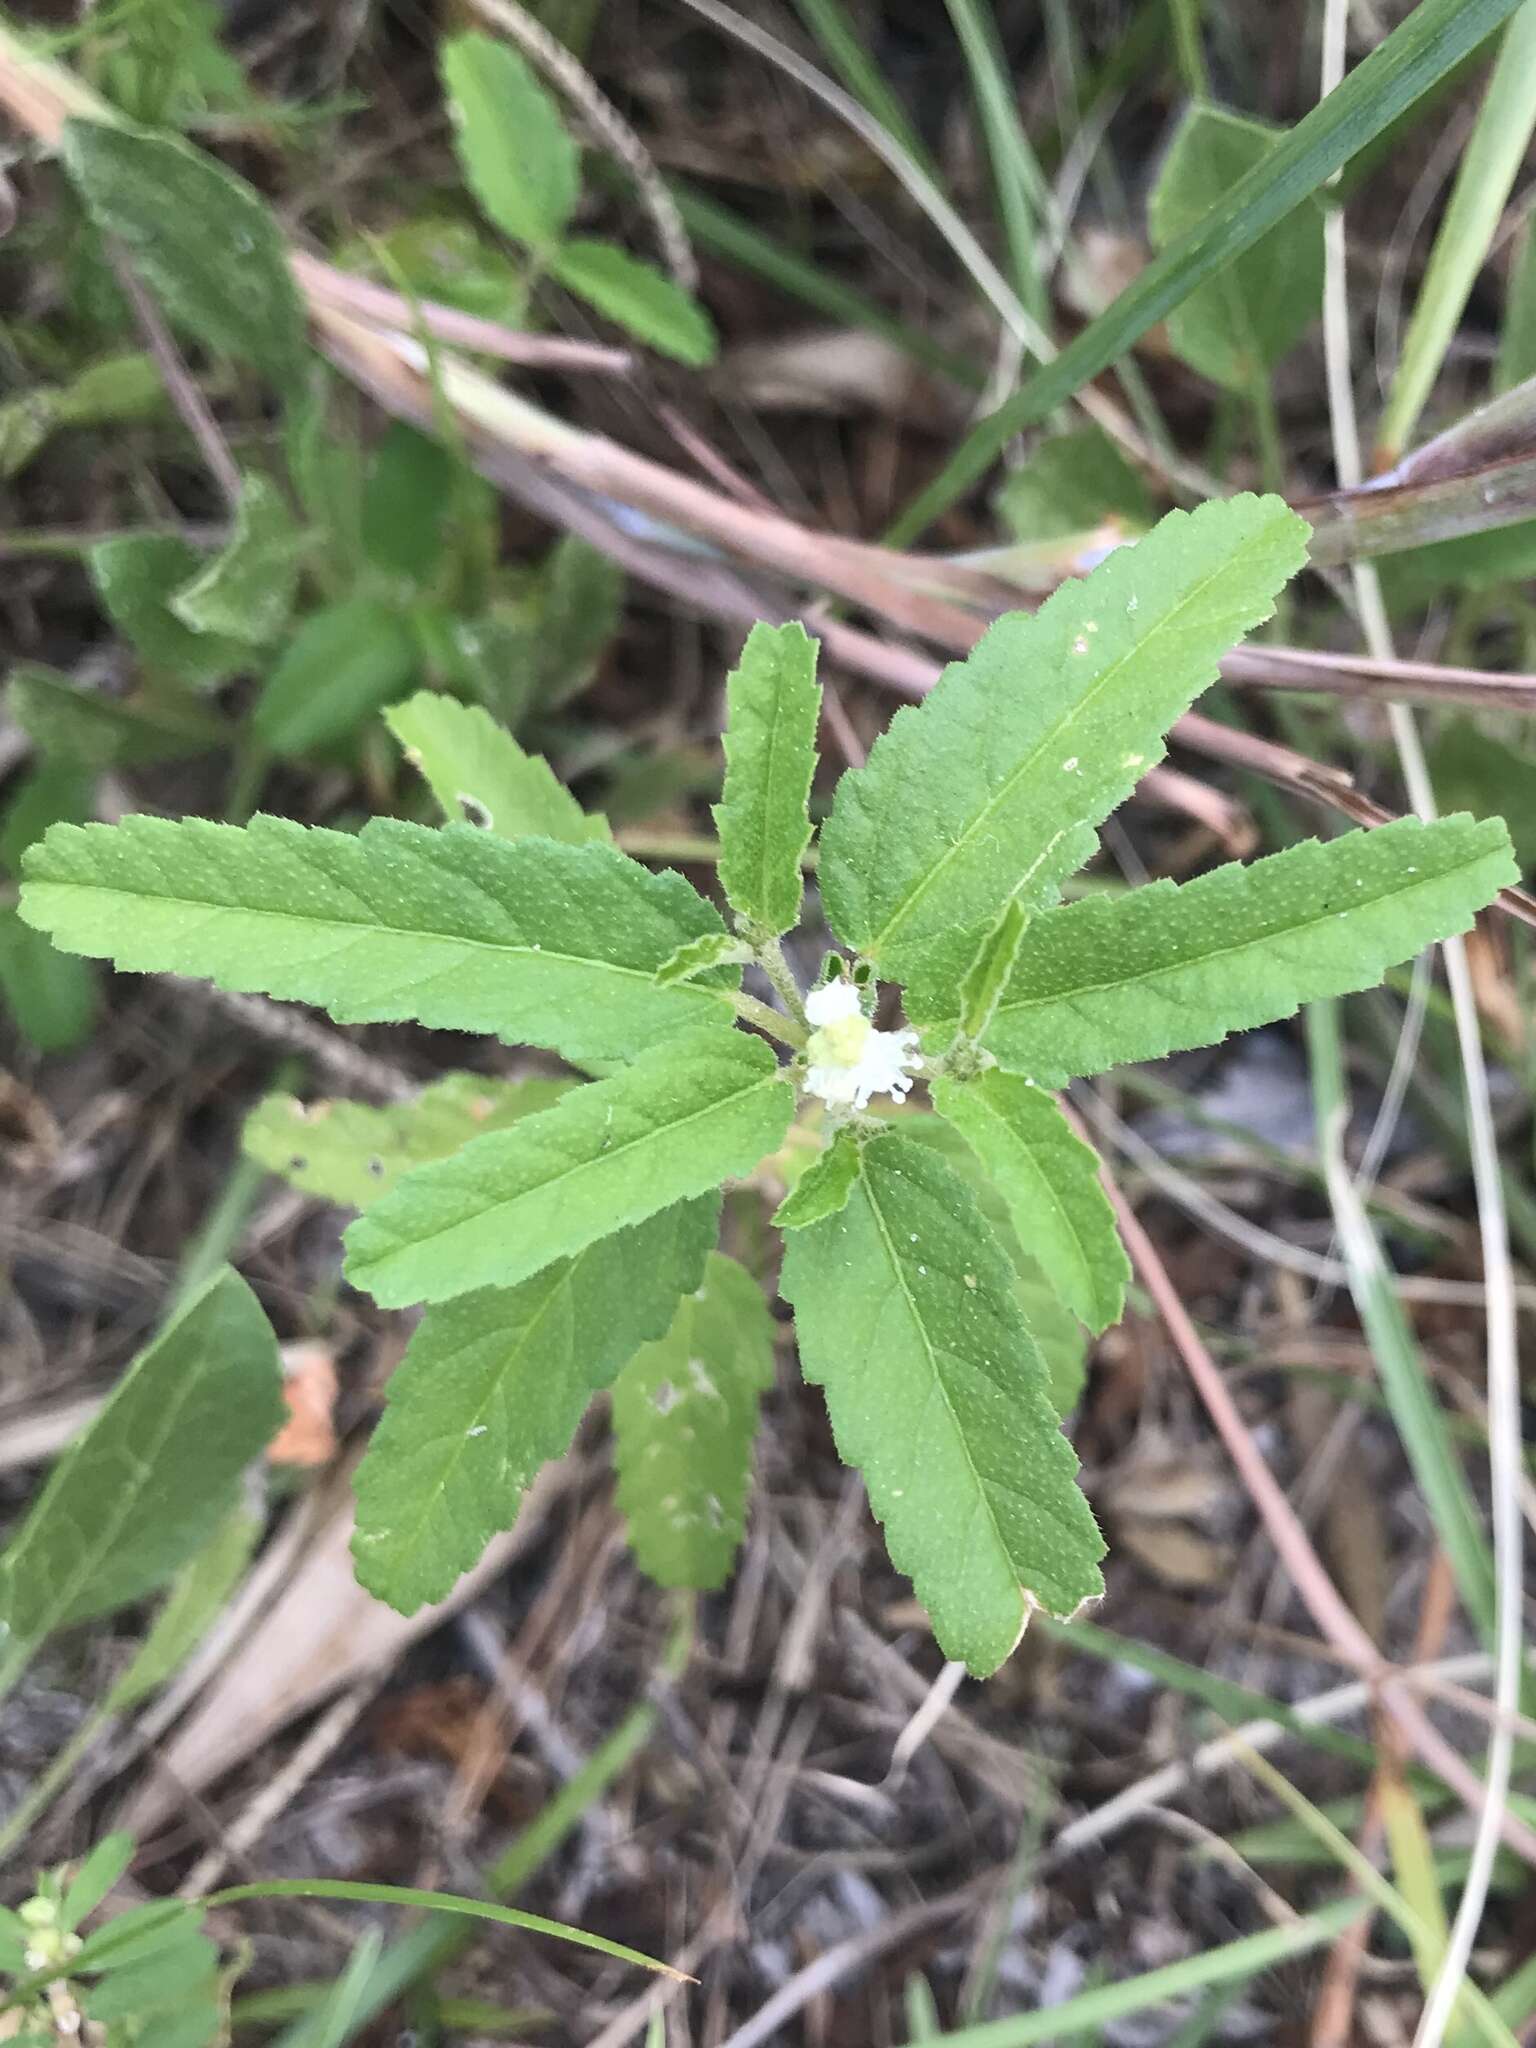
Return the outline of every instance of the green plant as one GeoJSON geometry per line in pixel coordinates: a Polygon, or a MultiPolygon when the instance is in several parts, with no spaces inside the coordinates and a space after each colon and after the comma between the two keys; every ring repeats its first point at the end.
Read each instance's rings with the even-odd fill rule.
{"type": "MultiPolygon", "coordinates": [[[[409,1887],[341,1880],[278,1880],[234,1886],[200,1900],[162,1899],[127,1908],[84,1935],[79,1930],[125,1874],[135,1852],[132,1837],[118,1833],[103,1837],[77,1866],[62,1866],[40,1873],[35,1892],[14,1911],[0,1906],[0,2037],[26,2048],[51,2048],[59,2041],[82,2037],[102,2048],[195,2048],[229,2038],[230,1994],[250,1954],[226,1964],[203,1924],[207,1910],[253,1900],[304,1897],[432,1910],[448,1920],[526,1930],[665,1975],[677,1973],[626,1946],[498,1903],[409,1887]]],[[[375,1932],[363,1936],[352,1962],[313,2015],[323,2040],[346,2039],[366,1982],[378,1963],[382,1938],[375,1932]]]]}
{"type": "Polygon", "coordinates": [[[1080,1493],[1008,1246],[967,1182],[902,1106],[918,1078],[971,1150],[1016,1236],[1077,1318],[1097,1330],[1119,1315],[1127,1269],[1093,1159],[1048,1093],[1071,1079],[1287,1015],[1304,1001],[1357,989],[1471,918],[1515,872],[1500,821],[1401,822],[1200,877],[1061,905],[1061,885],[1096,849],[1096,828],[1163,751],[1163,736],[1305,558],[1306,525],[1275,499],[1244,497],[1168,518],[1031,615],[1008,616],[839,783],[819,849],[821,900],[841,943],[802,996],[779,942],[799,921],[819,702],[814,645],[798,627],[757,627],[731,680],[719,871],[734,927],[676,874],[648,874],[570,808],[520,809],[542,772],[487,721],[466,748],[457,706],[422,699],[407,724],[450,821],[440,830],[375,819],[355,837],[261,817],[246,828],[133,816],[116,827],[56,825],[26,857],[22,915],[69,950],[323,1006],[341,1022],[404,1018],[548,1048],[595,1077],[579,1085],[443,1083],[411,1111],[259,1112],[250,1139],[260,1157],[362,1209],[347,1235],[347,1274],[385,1306],[427,1303],[359,1479],[358,1574],[375,1593],[408,1609],[442,1594],[503,1524],[539,1462],[561,1453],[592,1396],[612,1387],[623,1500],[641,1559],[669,1583],[719,1584],[734,1548],[768,1349],[763,1301],[714,1244],[722,1183],[793,1181],[777,1212],[804,1370],[824,1391],[842,1456],[862,1470],[896,1565],[911,1577],[947,1653],[986,1673],[1008,1656],[1034,1607],[1069,1616],[1098,1591],[1099,1535],[1080,1493]],[[879,982],[901,984],[907,1025],[876,1026],[879,982]],[[778,1006],[741,987],[750,964],[778,1006]]]}

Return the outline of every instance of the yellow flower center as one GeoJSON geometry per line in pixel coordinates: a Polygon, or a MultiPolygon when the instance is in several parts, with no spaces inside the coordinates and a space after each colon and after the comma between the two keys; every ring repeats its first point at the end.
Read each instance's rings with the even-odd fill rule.
{"type": "Polygon", "coordinates": [[[838,1019],[816,1030],[809,1039],[807,1050],[811,1064],[854,1067],[864,1054],[872,1029],[870,1022],[860,1014],[838,1019]]]}

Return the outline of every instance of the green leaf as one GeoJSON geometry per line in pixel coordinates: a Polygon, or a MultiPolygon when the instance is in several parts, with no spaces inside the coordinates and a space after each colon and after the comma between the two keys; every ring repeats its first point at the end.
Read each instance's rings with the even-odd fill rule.
{"type": "Polygon", "coordinates": [[[1022,1077],[993,1070],[963,1082],[939,1080],[933,1086],[934,1107],[961,1132],[1003,1196],[1018,1237],[1077,1316],[1095,1333],[1120,1319],[1130,1269],[1107,1197],[1100,1184],[1096,1154],[1078,1139],[1050,1095],[1022,1077]]]}
{"type": "Polygon", "coordinates": [[[599,659],[620,625],[625,582],[621,568],[599,550],[572,534],[557,542],[541,565],[536,660],[536,698],[545,709],[556,708],[583,690],[593,678],[599,659]]]}
{"type": "Polygon", "coordinates": [[[773,1325],[761,1288],[741,1265],[717,1252],[709,1255],[702,1286],[682,1299],[669,1332],[633,1357],[614,1383],[612,1405],[619,1501],[637,1560],[648,1576],[662,1586],[710,1590],[724,1584],[742,1537],[760,1397],[774,1382],[773,1325]]]}
{"type": "Polygon", "coordinates": [[[990,1023],[1010,974],[1030,918],[1017,898],[1010,898],[992,929],[984,939],[960,986],[960,1027],[963,1035],[973,1041],[980,1038],[990,1023]]]}
{"type": "Polygon", "coordinates": [[[89,1039],[97,1013],[97,978],[85,962],[56,950],[46,937],[23,922],[14,905],[0,903],[0,994],[18,1032],[38,1053],[70,1052],[89,1039]]]}
{"type": "Polygon", "coordinates": [[[1034,615],[1009,614],[990,629],[966,661],[950,666],[923,705],[900,710],[862,768],[843,775],[822,840],[820,878],[829,921],[842,938],[907,988],[909,1014],[921,1022],[947,1003],[1009,900],[1030,912],[1055,901],[1060,882],[1093,855],[1096,827],[1163,753],[1167,727],[1216,676],[1219,658],[1272,610],[1275,593],[1304,560],[1307,528],[1278,498],[1244,496],[1167,515],[1142,542],[1115,551],[1088,578],[1063,585],[1034,615]]]}
{"type": "Polygon", "coordinates": [[[726,770],[722,803],[713,809],[721,846],[718,874],[728,900],[745,926],[776,936],[792,929],[799,920],[803,893],[801,860],[811,836],[807,804],[816,764],[816,735],[822,695],[816,678],[818,645],[797,622],[778,627],[754,625],[727,687],[726,770]]]}
{"type": "Polygon", "coordinates": [[[527,292],[520,263],[510,257],[503,243],[477,221],[430,214],[345,243],[335,259],[346,269],[366,271],[418,298],[436,301],[518,329],[528,326],[527,292]]]}
{"type": "Polygon", "coordinates": [[[200,574],[206,558],[174,535],[128,535],[98,543],[89,554],[90,573],[105,610],[149,670],[197,689],[210,689],[250,664],[250,650],[245,644],[214,634],[193,631],[170,609],[173,597],[200,574]]]}
{"type": "Polygon", "coordinates": [[[131,1835],[114,1831],[103,1837],[92,1847],[67,1887],[60,1907],[59,1921],[64,1928],[72,1931],[103,1901],[126,1870],[135,1852],[135,1843],[131,1835]]]}
{"type": "Polygon", "coordinates": [[[1024,1251],[1001,1193],[959,1131],[935,1113],[916,1111],[902,1117],[901,1134],[933,1148],[966,1183],[1014,1269],[1014,1291],[1028,1330],[1046,1362],[1052,1407],[1063,1418],[1076,1406],[1086,1380],[1088,1336],[1086,1331],[1033,1257],[1024,1251]]]}
{"type": "Polygon", "coordinates": [[[1427,825],[1411,818],[1324,842],[1308,841],[1250,865],[1229,864],[1183,886],[1162,880],[1116,897],[1094,896],[1042,915],[1031,926],[985,1044],[1003,1065],[1055,1088],[1070,1078],[1196,1046],[1288,1016],[1304,1002],[1371,987],[1387,969],[1435,941],[1468,928],[1478,910],[1517,875],[1502,821],[1474,821],[1461,815],[1427,825]]]}
{"type": "Polygon", "coordinates": [[[1072,1312],[1040,1264],[1017,1246],[1010,1228],[1008,1247],[1015,1270],[1014,1292],[1031,1337],[1046,1364],[1049,1398],[1054,1412],[1062,1418],[1069,1416],[1081,1399],[1087,1377],[1089,1337],[1085,1327],[1072,1312]]]}
{"type": "Polygon", "coordinates": [[[793,1111],[794,1093],[768,1044],[721,1022],[652,1047],[615,1076],[573,1090],[556,1105],[504,1132],[477,1137],[452,1158],[419,1168],[353,1223],[347,1233],[347,1276],[386,1306],[446,1299],[482,1286],[513,1286],[556,1259],[572,1255],[599,1238],[746,1172],[781,1142],[793,1111]]]}
{"type": "Polygon", "coordinates": [[[88,1936],[72,1967],[75,1974],[93,1974],[133,1968],[150,1956],[181,1948],[200,1931],[202,1918],[199,1908],[176,1899],[158,1899],[120,1913],[88,1936]]]}
{"type": "Polygon", "coordinates": [[[89,1992],[84,2005],[89,2019],[103,2025],[116,2021],[154,2021],[152,2036],[157,2046],[171,2038],[186,2048],[179,2024],[175,2036],[159,2024],[162,2017],[173,2026],[192,2008],[200,2007],[204,2026],[190,2038],[205,2042],[216,2034],[218,2017],[214,1996],[219,1952],[211,1939],[200,1931],[132,1966],[112,1973],[89,1992]]]}
{"type": "Polygon", "coordinates": [[[1152,526],[1154,516],[1151,498],[1143,481],[1102,428],[1092,425],[1053,436],[1033,448],[1020,466],[1009,474],[996,493],[996,509],[1016,540],[1023,542],[1043,541],[1089,533],[1111,518],[1133,534],[1152,526]]]}
{"type": "Polygon", "coordinates": [[[605,819],[586,815],[543,757],[529,754],[486,711],[431,692],[421,692],[385,712],[386,723],[413,766],[423,775],[446,819],[481,826],[508,840],[534,834],[574,844],[610,837],[605,819]]]}
{"type": "Polygon", "coordinates": [[[7,706],[19,726],[48,754],[95,768],[118,764],[135,766],[202,755],[228,742],[231,730],[226,722],[193,702],[109,697],[58,672],[30,664],[13,671],[7,689],[7,706]]]}
{"type": "Polygon", "coordinates": [[[609,242],[587,239],[565,241],[553,255],[552,271],[562,284],[646,345],[693,367],[704,367],[714,361],[719,345],[712,321],[697,301],[662,273],[609,242]]]}
{"type": "Polygon", "coordinates": [[[860,1140],[846,1126],[835,1134],[830,1144],[812,1159],[779,1206],[772,1220],[779,1229],[802,1229],[840,1211],[847,1202],[859,1175],[860,1140]]]}
{"type": "Polygon", "coordinates": [[[378,1108],[344,1098],[306,1104],[283,1093],[265,1097],[245,1121],[241,1143],[247,1155],[297,1188],[340,1206],[362,1210],[391,1190],[407,1172],[432,1160],[448,1157],[475,1135],[507,1128],[528,1114],[550,1107],[571,1084],[567,1081],[532,1078],[508,1082],[460,1072],[446,1076],[410,1100],[378,1108]]]}
{"type": "Polygon", "coordinates": [[[200,820],[166,821],[136,814],[114,827],[56,828],[26,857],[22,915],[69,950],[112,959],[121,969],[203,976],[223,987],[316,1004],[344,1023],[413,1019],[433,1028],[496,1033],[508,1042],[545,1044],[575,1062],[625,1059],[657,1040],[720,1015],[719,984],[656,988],[654,971],[684,940],[721,927],[716,913],[678,875],[650,873],[608,846],[566,847],[541,838],[507,843],[467,825],[435,829],[378,818],[354,836],[260,815],[243,830],[200,820]]]}
{"type": "Polygon", "coordinates": [[[248,1499],[240,1499],[193,1558],[178,1572],[154,1621],[127,1670],[113,1684],[108,1701],[112,1712],[120,1714],[170,1681],[205,1637],[246,1567],[265,1526],[265,1513],[248,1499]]]}
{"type": "Polygon", "coordinates": [[[443,561],[450,536],[454,496],[462,465],[451,449],[402,422],[395,422],[384,436],[373,459],[361,504],[362,542],[371,563],[410,589],[428,585],[443,561]]]}
{"type": "Polygon", "coordinates": [[[61,161],[98,229],[122,243],[133,266],[160,301],[172,323],[216,353],[255,366],[280,383],[298,373],[306,347],[305,318],[278,226],[265,204],[249,185],[177,137],[73,118],[63,126],[61,161]]]}
{"type": "Polygon", "coordinates": [[[444,1597],[495,1534],[513,1524],[525,1488],[544,1461],[563,1455],[592,1396],[608,1384],[639,1346],[667,1330],[681,1295],[698,1286],[718,1225],[718,1199],[710,1195],[672,1207],[559,1260],[514,1288],[486,1288],[428,1309],[388,1385],[385,1410],[357,1476],[358,1519],[353,1548],[360,1582],[404,1613],[444,1597]]]}
{"type": "MultiPolygon", "coordinates": [[[[1322,216],[1315,206],[1306,202],[1192,292],[1168,315],[1168,334],[1175,352],[1196,370],[1231,389],[1248,394],[1300,338],[1320,310],[1324,269],[1322,216]]],[[[1195,229],[1245,176],[1267,164],[1284,138],[1280,131],[1217,106],[1197,103],[1188,108],[1170,145],[1149,202],[1149,225],[1154,248],[1163,249],[1195,229]]]]}
{"type": "Polygon", "coordinates": [[[348,737],[383,707],[404,695],[418,678],[418,652],[403,620],[387,606],[367,598],[350,598],[312,614],[303,622],[267,679],[253,713],[253,727],[262,741],[280,755],[297,755],[348,737]]]}
{"type": "Polygon", "coordinates": [[[29,389],[0,405],[0,478],[8,479],[20,472],[58,428],[151,420],[169,409],[165,389],[153,359],[141,353],[115,355],[89,365],[66,386],[29,389]]]}
{"type": "Polygon", "coordinates": [[[21,1529],[0,1561],[0,1615],[15,1642],[32,1646],[55,1629],[101,1615],[138,1598],[178,1568],[206,1539],[229,1507],[246,1465],[258,1455],[282,1422],[279,1362],[271,1330],[254,1294],[228,1267],[195,1294],[128,1370],[97,1417],[60,1459],[21,1529]]]}
{"type": "Polygon", "coordinates": [[[892,1135],[862,1149],[858,1181],[844,1210],[789,1237],[782,1286],[795,1311],[804,1374],[824,1388],[839,1453],[863,1473],[894,1564],[911,1578],[945,1652],[981,1676],[995,1670],[1013,1650],[1034,1606],[1068,1615],[1102,1590],[1096,1563],[1104,1548],[1074,1477],[1076,1462],[1049,1399],[1045,1366],[1022,1320],[1010,1266],[963,1181],[929,1148],[892,1135]]]}
{"type": "MultiPolygon", "coordinates": [[[[97,1000],[96,975],[84,962],[60,952],[21,919],[14,903],[0,902],[0,1000],[22,1038],[41,1053],[72,1050],[88,1038],[95,1019],[97,1000]]],[[[46,758],[23,777],[0,813],[0,871],[18,872],[26,848],[55,821],[88,817],[92,796],[92,778],[74,762],[46,758]]]]}
{"type": "Polygon", "coordinates": [[[283,494],[271,481],[255,473],[244,476],[232,535],[227,547],[171,598],[170,605],[177,618],[195,633],[218,635],[261,646],[277,638],[286,627],[294,604],[300,565],[313,540],[297,526],[283,494]]]}
{"type": "Polygon", "coordinates": [[[689,942],[678,948],[656,972],[656,982],[664,986],[690,981],[699,975],[722,965],[744,965],[754,957],[752,947],[728,933],[715,933],[689,942]]]}
{"type": "Polygon", "coordinates": [[[535,250],[547,251],[561,236],[579,198],[580,158],[556,105],[522,57],[507,44],[473,32],[452,38],[442,47],[441,71],[453,121],[455,145],[468,185],[488,218],[511,237],[535,250]]]}
{"type": "Polygon", "coordinates": [[[0,866],[13,875],[19,874],[26,850],[56,822],[82,823],[92,815],[96,779],[79,761],[45,756],[15,783],[0,815],[0,866]]]}
{"type": "Polygon", "coordinates": [[[1423,0],[1290,131],[1272,154],[1223,194],[1219,205],[1142,270],[1136,279],[1058,355],[1028,377],[1000,407],[976,424],[945,467],[893,529],[892,544],[905,545],[960,497],[1019,433],[1045,420],[1182,302],[1196,287],[1258,241],[1468,56],[1521,4],[1521,0],[1423,0]]]}
{"type": "Polygon", "coordinates": [[[1510,270],[1498,353],[1493,382],[1495,391],[1501,393],[1536,375],[1536,229],[1528,215],[1518,234],[1510,270]]]}
{"type": "Polygon", "coordinates": [[[1503,720],[1498,738],[1482,730],[1469,718],[1454,718],[1438,731],[1431,746],[1430,758],[1437,797],[1446,810],[1466,809],[1477,816],[1502,816],[1509,830],[1519,866],[1526,875],[1536,872],[1536,755],[1516,744],[1503,720]]]}

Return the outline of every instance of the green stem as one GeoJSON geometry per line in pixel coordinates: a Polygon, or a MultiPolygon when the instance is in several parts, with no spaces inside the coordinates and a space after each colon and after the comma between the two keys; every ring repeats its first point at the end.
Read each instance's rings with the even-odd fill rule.
{"type": "Polygon", "coordinates": [[[781,941],[775,938],[755,945],[755,959],[793,1020],[803,1027],[808,1026],[806,1011],[799,987],[782,949],[781,941]]]}
{"type": "Polygon", "coordinates": [[[1195,99],[1204,100],[1210,97],[1209,78],[1204,58],[1200,30],[1200,0],[1171,0],[1178,68],[1186,90],[1195,99]]]}
{"type": "MultiPolygon", "coordinates": [[[[620,1724],[485,1873],[483,1887],[487,1896],[503,1901],[515,1896],[556,1851],[646,1745],[660,1712],[656,1699],[646,1699],[633,1706],[620,1724]]],[[[387,1947],[378,1960],[343,2033],[323,2032],[313,2017],[295,2023],[276,2040],[275,2048],[340,2048],[417,1982],[442,1970],[476,1940],[476,1922],[451,1920],[432,1914],[387,1947]]],[[[678,1618],[660,1662],[659,1677],[664,1686],[675,1683],[686,1666],[693,1640],[694,1602],[681,1602],[678,1618]]]]}
{"type": "Polygon", "coordinates": [[[797,1051],[804,1050],[809,1033],[804,1025],[744,992],[721,990],[721,1000],[728,1002],[743,1021],[753,1024],[781,1042],[797,1051]]]}
{"type": "Polygon", "coordinates": [[[0,1702],[8,1696],[26,1668],[35,1645],[31,1641],[16,1640],[0,1656],[0,1702]]]}

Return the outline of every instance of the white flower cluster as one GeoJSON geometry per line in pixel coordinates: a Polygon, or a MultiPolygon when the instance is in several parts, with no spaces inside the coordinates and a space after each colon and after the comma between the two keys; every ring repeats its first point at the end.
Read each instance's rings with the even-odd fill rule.
{"type": "Polygon", "coordinates": [[[897,1100],[904,1099],[922,1062],[917,1052],[917,1033],[909,1028],[896,1032],[876,1031],[862,1012],[858,990],[848,981],[836,978],[811,993],[806,1000],[807,1019],[814,1028],[807,1047],[809,1063],[805,1086],[832,1108],[862,1110],[875,1094],[889,1093],[897,1100]]]}

